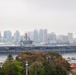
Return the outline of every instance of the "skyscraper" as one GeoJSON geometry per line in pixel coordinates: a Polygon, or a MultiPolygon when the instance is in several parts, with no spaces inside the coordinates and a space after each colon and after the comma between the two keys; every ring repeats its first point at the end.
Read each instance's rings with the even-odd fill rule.
{"type": "Polygon", "coordinates": [[[11,31],[7,30],[9,31],[4,31],[4,41],[7,42],[11,42],[12,40],[12,35],[11,31]]]}
{"type": "Polygon", "coordinates": [[[69,43],[73,43],[73,33],[68,33],[68,39],[69,43]]]}
{"type": "Polygon", "coordinates": [[[33,33],[33,39],[34,43],[38,43],[38,30],[36,28],[33,33]]]}
{"type": "Polygon", "coordinates": [[[0,34],[0,39],[2,36],[1,35],[1,31],[0,34]]]}
{"type": "Polygon", "coordinates": [[[56,43],[56,34],[54,32],[50,32],[52,33],[48,34],[48,42],[52,43],[56,43]]]}
{"type": "Polygon", "coordinates": [[[44,32],[43,34],[43,29],[40,29],[39,32],[39,42],[43,42],[43,36],[44,32]]]}
{"type": "Polygon", "coordinates": [[[67,44],[68,42],[68,36],[63,35],[63,39],[62,43],[63,43],[67,44]]]}
{"type": "Polygon", "coordinates": [[[30,39],[31,40],[33,41],[33,32],[29,31],[31,32],[27,32],[27,35],[30,39]]]}
{"type": "Polygon", "coordinates": [[[18,31],[17,30],[14,34],[13,39],[14,37],[14,42],[15,44],[19,44],[20,40],[20,32],[18,31]]]}
{"type": "Polygon", "coordinates": [[[44,29],[44,34],[43,39],[46,44],[47,41],[47,29],[44,29]]]}

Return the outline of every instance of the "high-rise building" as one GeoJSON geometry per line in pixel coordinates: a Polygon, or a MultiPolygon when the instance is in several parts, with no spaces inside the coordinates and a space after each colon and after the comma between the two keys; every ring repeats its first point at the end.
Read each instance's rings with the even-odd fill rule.
{"type": "Polygon", "coordinates": [[[73,43],[73,33],[68,33],[68,39],[69,43],[73,43]]]}
{"type": "Polygon", "coordinates": [[[43,42],[43,36],[44,32],[43,34],[43,29],[40,29],[39,32],[39,42],[43,42]]]}
{"type": "Polygon", "coordinates": [[[64,35],[63,34],[63,39],[62,43],[66,43],[65,44],[69,43],[68,38],[68,36],[64,35]]]}
{"type": "Polygon", "coordinates": [[[33,41],[33,32],[27,32],[27,35],[30,39],[31,40],[33,41]]]}
{"type": "Polygon", "coordinates": [[[33,33],[33,39],[34,43],[38,43],[38,30],[36,28],[33,33]]]}
{"type": "Polygon", "coordinates": [[[48,42],[52,43],[56,43],[56,35],[53,31],[51,34],[48,34],[48,42]]]}
{"type": "Polygon", "coordinates": [[[1,31],[0,34],[0,39],[2,36],[1,35],[1,31]]]}
{"type": "Polygon", "coordinates": [[[62,43],[63,39],[63,35],[58,35],[56,39],[57,41],[57,43],[62,43]]]}
{"type": "Polygon", "coordinates": [[[12,35],[11,31],[4,31],[4,41],[7,42],[11,42],[12,40],[12,35]]]}
{"type": "Polygon", "coordinates": [[[20,32],[18,31],[17,30],[14,34],[13,39],[14,37],[14,42],[15,44],[19,44],[20,42],[20,32]]]}
{"type": "Polygon", "coordinates": [[[3,42],[3,39],[1,35],[1,31],[0,33],[0,42],[3,42]]]}
{"type": "Polygon", "coordinates": [[[46,44],[47,41],[47,29],[44,29],[44,34],[43,39],[46,44]]]}

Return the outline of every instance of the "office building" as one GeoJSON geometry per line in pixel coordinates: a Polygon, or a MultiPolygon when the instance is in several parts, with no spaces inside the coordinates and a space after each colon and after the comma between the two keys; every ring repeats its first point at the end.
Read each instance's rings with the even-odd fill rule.
{"type": "Polygon", "coordinates": [[[11,42],[12,40],[12,35],[11,31],[4,31],[4,42],[11,42]]]}
{"type": "Polygon", "coordinates": [[[50,32],[52,33],[48,34],[48,42],[52,43],[56,43],[56,34],[54,32],[50,32]]]}
{"type": "Polygon", "coordinates": [[[43,42],[43,36],[44,34],[43,29],[40,29],[39,32],[39,41],[40,43],[43,42]]]}
{"type": "Polygon", "coordinates": [[[33,32],[29,31],[31,32],[27,32],[27,35],[30,39],[31,40],[33,41],[33,32]]]}
{"type": "Polygon", "coordinates": [[[47,41],[47,29],[44,29],[43,41],[46,43],[47,41]]]}
{"type": "Polygon", "coordinates": [[[33,41],[34,43],[38,43],[38,30],[36,28],[33,33],[33,41]]]}
{"type": "Polygon", "coordinates": [[[15,44],[19,44],[20,42],[20,33],[21,32],[17,31],[15,32],[13,37],[14,41],[15,44]]]}
{"type": "Polygon", "coordinates": [[[68,39],[69,43],[73,43],[73,33],[68,33],[68,39]]]}
{"type": "Polygon", "coordinates": [[[2,36],[1,35],[1,31],[0,34],[0,39],[2,36]]]}

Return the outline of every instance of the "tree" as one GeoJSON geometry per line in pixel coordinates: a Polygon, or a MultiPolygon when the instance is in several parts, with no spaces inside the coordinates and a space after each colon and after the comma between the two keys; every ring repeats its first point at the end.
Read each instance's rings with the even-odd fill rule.
{"type": "Polygon", "coordinates": [[[67,75],[67,70],[60,64],[56,64],[55,68],[54,69],[54,74],[52,75],[67,75]]]}
{"type": "Polygon", "coordinates": [[[12,54],[9,54],[6,60],[7,61],[12,61],[13,59],[13,58],[12,54]]]}
{"type": "Polygon", "coordinates": [[[73,75],[76,75],[76,72],[74,72],[73,75]]]}
{"type": "Polygon", "coordinates": [[[53,75],[53,72],[54,68],[58,63],[62,65],[62,67],[63,67],[68,71],[70,71],[70,65],[59,53],[53,52],[49,51],[51,52],[29,52],[25,51],[27,52],[23,52],[19,54],[16,58],[17,60],[21,62],[23,66],[25,65],[25,62],[28,61],[29,62],[29,66],[33,63],[38,61],[44,64],[43,65],[45,68],[45,72],[46,70],[45,75],[53,75]],[[18,58],[21,57],[21,59],[18,58]],[[46,61],[47,60],[49,61],[46,61]],[[23,64],[24,64],[24,65],[23,65],[23,64]]]}
{"type": "Polygon", "coordinates": [[[43,64],[41,62],[37,62],[37,61],[33,63],[32,64],[29,69],[30,69],[29,72],[30,75],[44,75],[44,73],[45,73],[43,64]]]}
{"type": "Polygon", "coordinates": [[[2,75],[2,70],[0,66],[0,75],[2,75]]]}
{"type": "Polygon", "coordinates": [[[23,75],[21,73],[23,68],[21,67],[19,62],[17,61],[12,61],[11,63],[9,61],[5,62],[2,66],[2,71],[3,75],[23,75]]]}
{"type": "Polygon", "coordinates": [[[13,56],[10,54],[9,54],[5,62],[3,63],[2,68],[2,75],[23,75],[21,73],[23,69],[20,63],[20,62],[13,60],[13,56]]]}
{"type": "Polygon", "coordinates": [[[52,62],[49,60],[45,60],[43,63],[43,64],[45,67],[45,74],[43,75],[53,75],[53,70],[54,68],[52,62]]]}

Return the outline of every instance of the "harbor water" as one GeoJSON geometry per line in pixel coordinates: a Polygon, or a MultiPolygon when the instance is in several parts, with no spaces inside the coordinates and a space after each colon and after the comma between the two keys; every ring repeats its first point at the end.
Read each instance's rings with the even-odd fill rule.
{"type": "MultiPolygon", "coordinates": [[[[69,58],[67,57],[72,58],[76,58],[76,52],[70,52],[68,53],[61,53],[62,57],[65,58],[69,58]]],[[[8,54],[0,54],[0,62],[4,62],[7,58],[8,54]]],[[[14,60],[15,58],[17,55],[17,54],[14,55],[13,53],[14,60]]]]}

